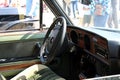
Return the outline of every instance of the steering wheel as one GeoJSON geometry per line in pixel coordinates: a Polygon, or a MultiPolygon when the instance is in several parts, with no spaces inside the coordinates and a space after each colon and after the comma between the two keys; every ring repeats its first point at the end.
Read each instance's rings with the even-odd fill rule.
{"type": "Polygon", "coordinates": [[[61,48],[63,44],[66,32],[66,19],[65,21],[64,17],[58,17],[51,25],[45,36],[44,40],[41,46],[40,53],[40,60],[42,63],[43,64],[47,64],[51,62],[60,51],[61,48]]]}

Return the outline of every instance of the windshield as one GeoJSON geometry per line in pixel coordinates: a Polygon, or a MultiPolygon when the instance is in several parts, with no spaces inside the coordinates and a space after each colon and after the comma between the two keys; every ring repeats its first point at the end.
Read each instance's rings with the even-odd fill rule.
{"type": "Polygon", "coordinates": [[[18,29],[18,30],[25,29],[38,29],[39,27],[39,13],[40,7],[40,3],[39,1],[41,0],[0,0],[0,31],[3,30],[18,29]]]}
{"type": "Polygon", "coordinates": [[[120,2],[117,2],[120,0],[57,0],[61,7],[71,20],[75,26],[84,27],[95,27],[108,28],[113,30],[114,29],[120,30],[118,29],[120,29],[119,25],[120,21],[119,15],[120,11],[120,6],[119,4],[120,2]]]}

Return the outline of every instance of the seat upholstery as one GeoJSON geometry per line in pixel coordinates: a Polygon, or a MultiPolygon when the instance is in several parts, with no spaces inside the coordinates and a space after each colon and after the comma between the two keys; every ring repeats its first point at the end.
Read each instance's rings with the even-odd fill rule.
{"type": "Polygon", "coordinates": [[[0,80],[6,80],[6,79],[0,72],[0,80]]]}
{"type": "Polygon", "coordinates": [[[32,66],[31,66],[20,73],[11,79],[12,80],[65,80],[65,79],[61,77],[54,73],[51,69],[44,65],[40,64],[36,64],[32,66]]]}

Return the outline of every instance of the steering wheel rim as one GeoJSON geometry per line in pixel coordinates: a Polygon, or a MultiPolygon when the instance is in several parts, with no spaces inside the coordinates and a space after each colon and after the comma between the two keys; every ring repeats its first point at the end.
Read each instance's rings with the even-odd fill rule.
{"type": "Polygon", "coordinates": [[[64,17],[58,17],[51,25],[45,36],[44,40],[41,46],[40,53],[40,60],[42,64],[47,64],[51,62],[60,51],[60,49],[62,46],[65,38],[66,30],[66,19],[65,21],[64,17]]]}

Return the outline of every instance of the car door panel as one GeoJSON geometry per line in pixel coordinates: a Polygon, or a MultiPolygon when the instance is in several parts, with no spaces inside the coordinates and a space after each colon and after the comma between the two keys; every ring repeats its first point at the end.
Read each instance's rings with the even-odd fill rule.
{"type": "Polygon", "coordinates": [[[45,33],[40,31],[36,31],[36,32],[31,31],[29,32],[22,32],[18,34],[19,33],[9,33],[9,34],[7,33],[3,35],[2,33],[0,36],[0,73],[4,74],[3,75],[7,77],[10,76],[14,75],[28,67],[34,64],[36,64],[40,63],[39,56],[40,45],[42,42],[44,38],[45,34],[45,33]]]}

